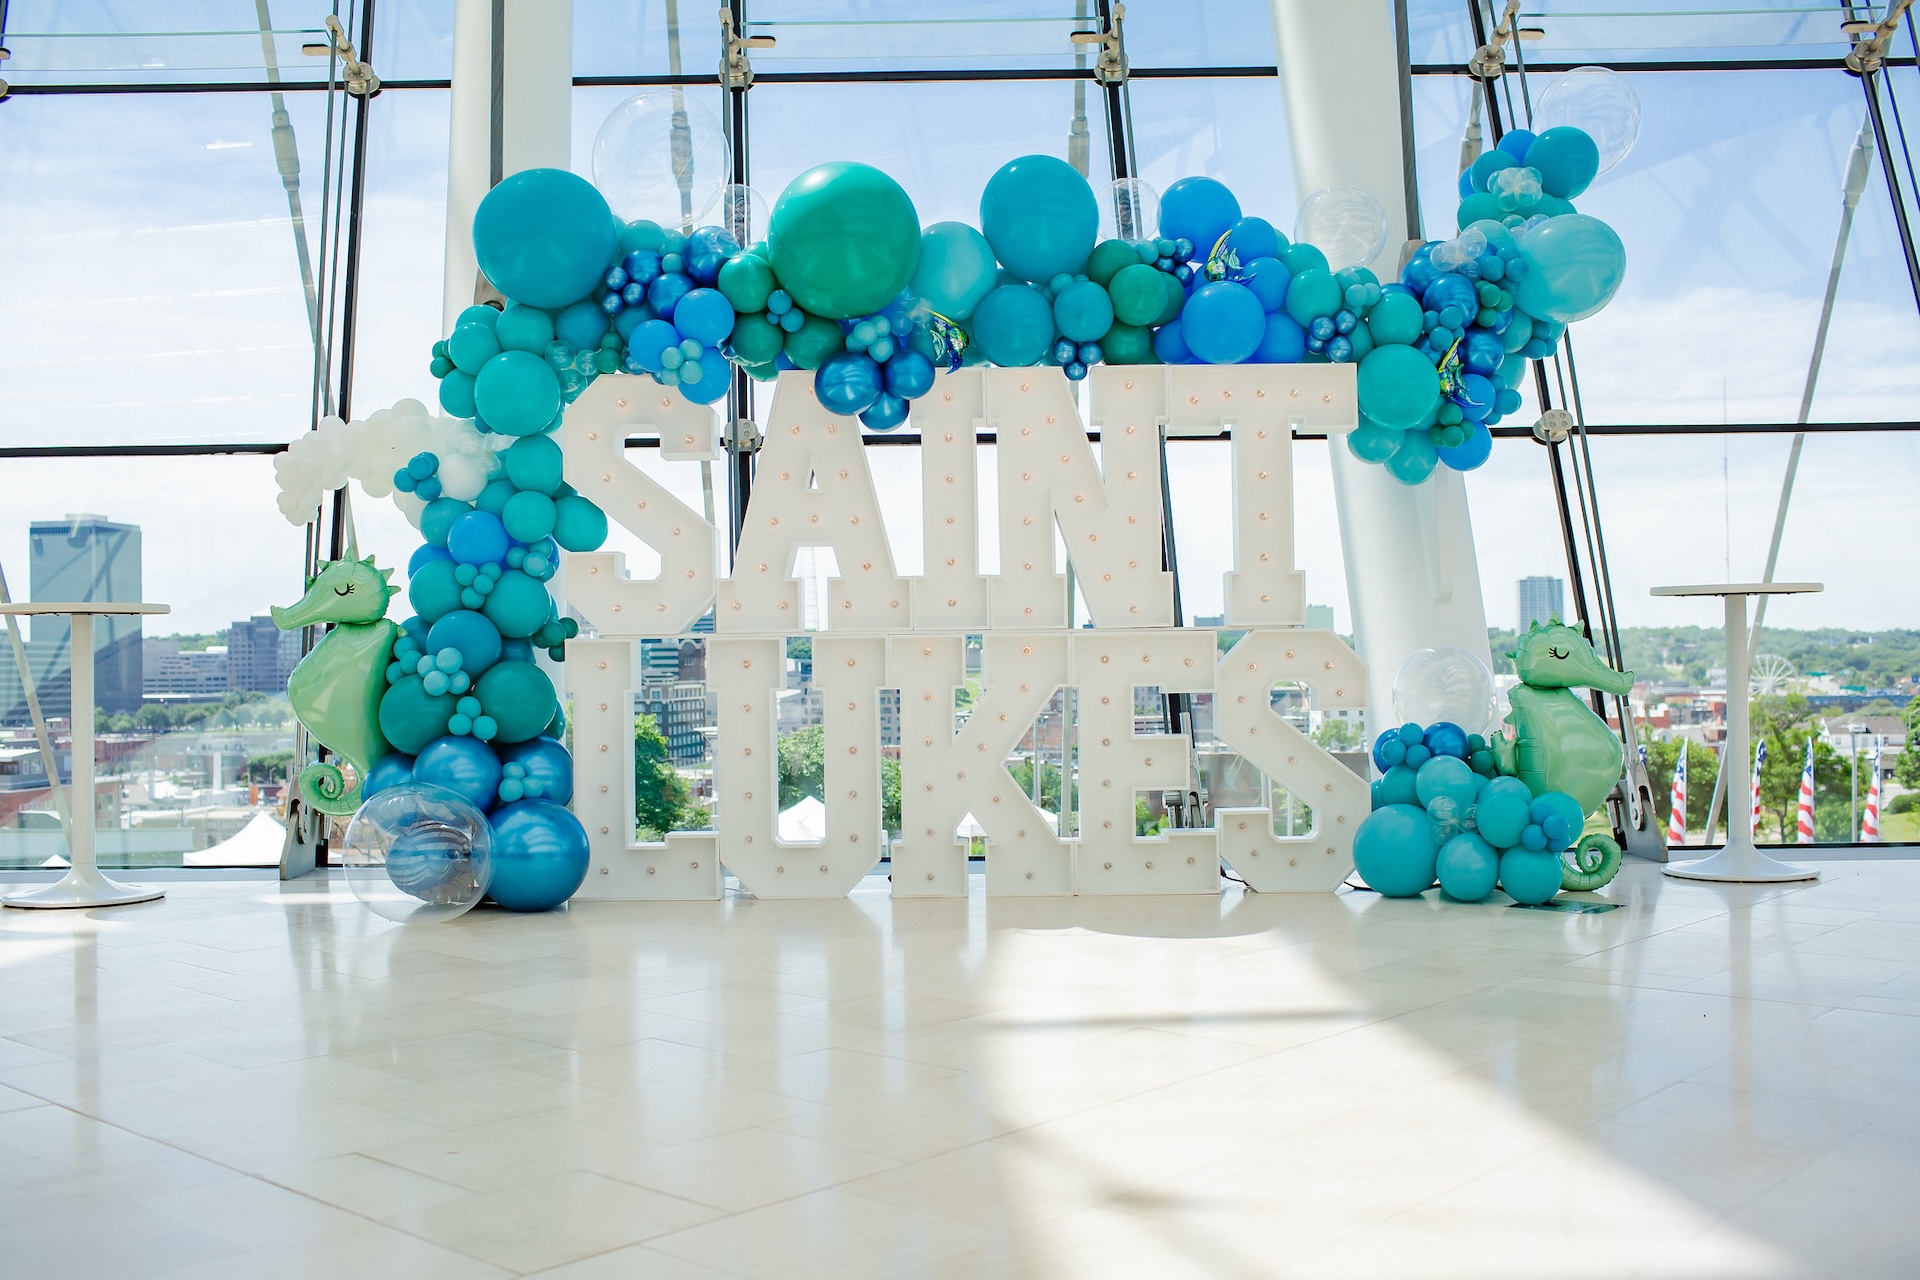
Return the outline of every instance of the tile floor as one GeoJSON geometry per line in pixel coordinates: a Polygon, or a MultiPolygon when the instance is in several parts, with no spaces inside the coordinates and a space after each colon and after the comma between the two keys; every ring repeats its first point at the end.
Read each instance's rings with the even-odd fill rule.
{"type": "Polygon", "coordinates": [[[1342,895],[894,903],[877,879],[843,902],[580,906],[540,918],[478,912],[453,924],[402,929],[369,915],[339,881],[176,883],[164,902],[85,914],[0,912],[0,1274],[29,1279],[545,1276],[595,1278],[1128,1277],[1914,1277],[1920,1263],[1920,862],[1830,863],[1818,884],[1757,888],[1677,883],[1636,862],[1605,892],[1622,910],[1580,915],[1342,895]]]}

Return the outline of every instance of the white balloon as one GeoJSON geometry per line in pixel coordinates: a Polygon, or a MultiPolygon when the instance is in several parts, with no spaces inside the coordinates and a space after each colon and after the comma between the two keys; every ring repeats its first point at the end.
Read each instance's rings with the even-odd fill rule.
{"type": "Polygon", "coordinates": [[[1387,217],[1384,207],[1372,194],[1358,188],[1343,187],[1318,190],[1308,197],[1299,208],[1294,229],[1294,241],[1313,244],[1324,253],[1332,270],[1363,266],[1374,261],[1386,247],[1387,217]]]}
{"type": "Polygon", "coordinates": [[[1486,664],[1473,653],[1458,646],[1446,645],[1417,651],[1407,659],[1396,676],[1393,691],[1394,716],[1401,724],[1412,723],[1426,728],[1441,722],[1454,724],[1468,734],[1484,734],[1491,723],[1495,704],[1493,676],[1486,664]]]}
{"type": "Polygon", "coordinates": [[[1634,89],[1626,76],[1605,67],[1587,66],[1573,69],[1557,78],[1543,93],[1533,111],[1532,129],[1536,134],[1556,126],[1574,126],[1590,135],[1599,152],[1599,173],[1604,173],[1617,165],[1633,149],[1641,130],[1641,109],[1634,89]]]}

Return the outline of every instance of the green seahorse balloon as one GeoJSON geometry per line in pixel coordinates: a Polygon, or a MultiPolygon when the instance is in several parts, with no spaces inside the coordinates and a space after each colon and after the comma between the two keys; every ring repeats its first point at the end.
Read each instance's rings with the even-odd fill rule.
{"type": "Polygon", "coordinates": [[[319,623],[335,624],[288,677],[288,698],[297,717],[317,741],[353,766],[357,777],[350,789],[341,769],[331,763],[311,763],[301,771],[297,783],[302,800],[314,809],[333,815],[351,815],[360,807],[363,781],[373,763],[392,750],[379,728],[378,713],[398,627],[384,616],[394,588],[387,582],[393,571],[376,569],[370,556],[364,560],[348,559],[324,563],[299,603],[269,610],[276,626],[286,631],[319,623]]]}
{"type": "MultiPolygon", "coordinates": [[[[1597,656],[1590,642],[1576,629],[1554,619],[1530,627],[1510,654],[1521,683],[1509,692],[1511,737],[1496,733],[1491,741],[1500,773],[1522,779],[1535,797],[1552,790],[1570,795],[1589,816],[1596,812],[1623,773],[1623,742],[1572,688],[1589,687],[1623,697],[1632,689],[1633,673],[1615,671],[1597,656]]],[[[1608,882],[1618,870],[1621,849],[1609,834],[1588,834],[1563,856],[1563,888],[1588,891],[1608,882]]]]}

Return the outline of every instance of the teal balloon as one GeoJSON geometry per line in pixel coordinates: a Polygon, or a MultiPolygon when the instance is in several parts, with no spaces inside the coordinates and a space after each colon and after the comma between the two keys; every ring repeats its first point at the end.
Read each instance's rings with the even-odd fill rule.
{"type": "Polygon", "coordinates": [[[1357,390],[1361,410],[1372,422],[1385,427],[1409,428],[1419,425],[1438,403],[1440,396],[1439,374],[1427,358],[1414,348],[1402,345],[1379,346],[1358,363],[1357,390]]]}
{"type": "Polygon", "coordinates": [[[921,233],[919,260],[909,285],[910,291],[947,319],[959,322],[968,319],[983,298],[994,288],[997,272],[994,251],[980,231],[963,223],[950,221],[933,224],[921,233]]]}
{"type": "Polygon", "coordinates": [[[770,218],[767,241],[779,284],[804,311],[833,319],[853,319],[883,309],[910,281],[918,263],[921,239],[917,214],[906,192],[888,175],[869,165],[840,161],[811,168],[790,183],[777,201],[770,218]]]}
{"type": "Polygon", "coordinates": [[[493,431],[512,436],[524,436],[543,431],[558,413],[561,402],[561,389],[553,368],[543,359],[526,351],[503,351],[488,361],[475,380],[474,400],[477,413],[493,431]]]}
{"type": "Polygon", "coordinates": [[[973,318],[972,335],[977,346],[992,364],[1004,367],[1020,367],[1035,364],[1045,356],[1055,337],[1053,308],[1038,290],[1025,284],[1007,284],[993,290],[977,307],[973,318]]]}
{"type": "Polygon", "coordinates": [[[1307,269],[1295,275],[1288,286],[1284,304],[1285,311],[1291,318],[1304,327],[1309,326],[1314,319],[1333,316],[1343,307],[1343,292],[1341,286],[1331,273],[1323,267],[1307,269]]]}
{"type": "Polygon", "coordinates": [[[1419,341],[1423,333],[1423,310],[1419,299],[1408,293],[1385,294],[1367,314],[1365,324],[1376,345],[1411,345],[1419,341]]]}
{"type": "Polygon", "coordinates": [[[1466,809],[1474,803],[1478,789],[1475,774],[1465,761],[1450,755],[1437,755],[1428,759],[1419,769],[1416,781],[1416,789],[1419,801],[1437,819],[1464,817],[1466,809]],[[1446,815],[1435,811],[1435,805],[1443,802],[1452,808],[1446,815]]]}
{"type": "Polygon", "coordinates": [[[1399,763],[1388,768],[1381,781],[1382,804],[1421,807],[1417,787],[1417,771],[1413,768],[1399,763]]]}
{"type": "Polygon", "coordinates": [[[502,908],[512,911],[546,911],[565,903],[582,885],[590,867],[590,851],[585,830],[571,812],[559,805],[540,799],[517,801],[500,807],[488,816],[493,833],[492,871],[487,895],[502,908]]]}
{"type": "Polygon", "coordinates": [[[498,729],[494,740],[503,744],[531,740],[550,722],[554,714],[555,694],[551,679],[532,662],[521,660],[504,660],[489,668],[473,685],[474,696],[480,701],[484,713],[494,719],[498,729]]]}
{"type": "Polygon", "coordinates": [[[1077,343],[1098,342],[1112,326],[1115,316],[1113,305],[1106,289],[1088,280],[1075,282],[1059,292],[1053,303],[1054,324],[1060,335],[1077,343]]]}
{"type": "Polygon", "coordinates": [[[556,518],[555,501],[544,493],[533,491],[521,491],[508,500],[501,517],[508,533],[518,542],[530,544],[544,538],[553,531],[556,518]]]}
{"type": "Polygon", "coordinates": [[[1490,896],[1495,888],[1500,866],[1499,855],[1484,839],[1470,832],[1463,832],[1448,840],[1439,850],[1436,861],[1436,874],[1442,889],[1448,896],[1463,902],[1479,902],[1490,896]]]}
{"type": "Polygon", "coordinates": [[[432,741],[446,734],[448,722],[456,709],[457,698],[450,694],[427,693],[421,675],[408,675],[390,687],[382,697],[379,707],[378,718],[381,733],[395,750],[415,756],[432,741]]]}
{"type": "Polygon", "coordinates": [[[504,511],[505,505],[518,490],[509,478],[501,477],[488,482],[474,503],[476,509],[489,512],[497,517],[504,511]]]}
{"type": "Polygon", "coordinates": [[[1347,444],[1350,452],[1360,460],[1372,463],[1383,463],[1397,451],[1406,433],[1405,429],[1384,427],[1364,421],[1358,428],[1347,435],[1347,444]]]}
{"type": "Polygon", "coordinates": [[[1476,807],[1475,821],[1480,834],[1491,844],[1503,850],[1519,844],[1521,833],[1530,821],[1530,811],[1533,797],[1526,784],[1517,778],[1501,777],[1491,780],[1479,796],[1476,807]]]}
{"type": "Polygon", "coordinates": [[[1369,886],[1386,897],[1412,897],[1423,892],[1434,884],[1438,849],[1431,820],[1422,808],[1405,804],[1389,804],[1369,814],[1355,832],[1353,856],[1356,869],[1369,886]]]}
{"type": "Polygon", "coordinates": [[[475,412],[475,375],[456,369],[441,379],[438,396],[441,406],[450,415],[460,418],[472,418],[475,412]]]}
{"type": "Polygon", "coordinates": [[[608,533],[608,521],[606,515],[596,504],[577,494],[560,497],[555,503],[554,539],[563,549],[573,552],[588,552],[596,550],[605,543],[608,533]]]}
{"type": "Polygon", "coordinates": [[[1484,192],[1477,192],[1465,198],[1456,210],[1456,225],[1462,231],[1477,221],[1501,218],[1505,212],[1494,195],[1484,192]]]}
{"type": "Polygon", "coordinates": [[[1625,276],[1626,254],[1620,238],[1608,224],[1590,215],[1567,214],[1536,225],[1520,239],[1520,255],[1529,268],[1516,289],[1516,302],[1524,312],[1563,324],[1583,319],[1601,310],[1617,292],[1625,276]]]}
{"type": "Polygon", "coordinates": [[[428,625],[461,607],[461,586],[455,577],[455,563],[449,558],[424,564],[410,576],[407,589],[408,599],[415,613],[428,625]]]}
{"type": "Polygon", "coordinates": [[[1278,256],[1291,276],[1297,276],[1309,270],[1330,271],[1329,263],[1323,251],[1308,242],[1296,242],[1282,247],[1278,256]]]}
{"type": "Polygon", "coordinates": [[[1597,145],[1585,131],[1573,126],[1556,126],[1541,133],[1527,150],[1525,164],[1539,172],[1542,189],[1550,196],[1566,199],[1577,197],[1589,186],[1599,171],[1600,156],[1597,145]]]}
{"type": "MultiPolygon", "coordinates": [[[[501,348],[494,326],[470,322],[458,325],[446,343],[449,357],[458,369],[476,375],[492,357],[500,352],[501,348]]],[[[490,313],[491,308],[480,308],[490,313]]]]}
{"type": "Polygon", "coordinates": [[[519,570],[509,569],[502,573],[492,592],[485,597],[481,612],[497,627],[503,637],[517,639],[530,636],[546,622],[553,609],[552,600],[542,582],[519,570]]]}
{"type": "Polygon", "coordinates": [[[456,649],[461,655],[461,669],[471,676],[479,674],[498,661],[502,653],[502,639],[496,627],[480,613],[463,608],[446,613],[431,625],[424,648],[426,652],[436,654],[448,648],[456,649]]]}
{"type": "Polygon", "coordinates": [[[1416,428],[1405,431],[1395,453],[1386,460],[1385,466],[1395,479],[1406,485],[1418,485],[1427,479],[1439,463],[1438,453],[1427,430],[1416,428]]]}
{"type": "Polygon", "coordinates": [[[592,293],[612,260],[619,230],[607,202],[589,181],[561,169],[531,169],[512,174],[495,185],[480,202],[473,221],[473,242],[478,265],[495,288],[512,300],[544,308],[561,308],[592,293]]]}
{"type": "Polygon", "coordinates": [[[473,509],[471,505],[455,499],[442,497],[429,502],[421,514],[419,526],[423,538],[429,545],[446,548],[453,523],[473,509]]]}
{"type": "Polygon", "coordinates": [[[1230,364],[1242,362],[1255,353],[1265,335],[1267,317],[1256,295],[1243,285],[1223,280],[1202,285],[1190,296],[1180,317],[1183,337],[1189,349],[1198,360],[1211,364],[1230,364]]]}
{"type": "Polygon", "coordinates": [[[563,456],[559,445],[551,435],[541,434],[519,439],[501,455],[507,477],[517,489],[551,495],[559,489],[563,481],[563,456]]]}
{"type": "Polygon", "coordinates": [[[595,348],[611,326],[611,320],[603,308],[590,300],[583,300],[561,310],[554,319],[555,338],[576,350],[595,348]]]}
{"type": "Polygon", "coordinates": [[[1536,852],[1513,847],[1502,853],[1499,860],[1501,888],[1517,903],[1535,905],[1547,902],[1557,895],[1563,884],[1563,863],[1558,854],[1547,852],[1536,852]]]}
{"type": "Polygon", "coordinates": [[[1083,273],[1096,242],[1099,222],[1098,204],[1085,178],[1069,164],[1052,156],[1028,155],[1004,164],[987,182],[980,203],[981,229],[1003,267],[1017,278],[1042,283],[1062,273],[1083,273]]]}
{"type": "Polygon", "coordinates": [[[508,306],[495,324],[496,336],[502,350],[516,350],[542,355],[555,338],[554,317],[548,312],[526,304],[515,303],[508,306]]]}

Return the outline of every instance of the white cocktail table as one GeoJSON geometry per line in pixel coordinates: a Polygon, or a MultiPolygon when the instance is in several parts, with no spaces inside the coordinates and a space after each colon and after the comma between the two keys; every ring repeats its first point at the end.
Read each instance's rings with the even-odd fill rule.
{"type": "Polygon", "coordinates": [[[1727,743],[1721,766],[1724,774],[1728,833],[1723,849],[1706,858],[1663,865],[1664,874],[1680,878],[1726,882],[1779,882],[1818,878],[1821,872],[1815,867],[1779,861],[1757,850],[1752,837],[1752,802],[1735,803],[1735,787],[1748,768],[1750,757],[1747,604],[1748,596],[1818,593],[1824,584],[1800,582],[1769,582],[1670,586],[1651,589],[1654,597],[1718,596],[1724,599],[1725,619],[1727,710],[1727,743]]]}
{"type": "MultiPolygon", "coordinates": [[[[6,896],[3,905],[19,908],[87,908],[150,901],[164,896],[163,889],[121,884],[102,874],[97,867],[94,822],[95,711],[94,620],[96,616],[152,615],[169,613],[168,605],[105,602],[34,602],[0,604],[0,615],[70,615],[71,761],[67,837],[71,866],[65,877],[51,886],[6,896]]],[[[58,776],[50,778],[50,788],[59,786],[58,776]]],[[[23,671],[23,682],[32,677],[23,671]]]]}

